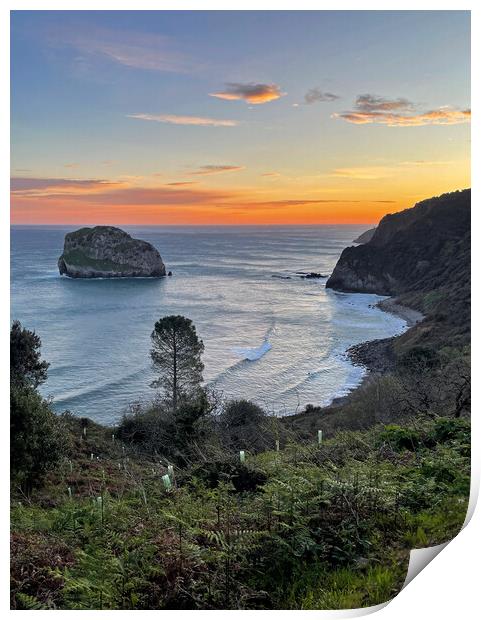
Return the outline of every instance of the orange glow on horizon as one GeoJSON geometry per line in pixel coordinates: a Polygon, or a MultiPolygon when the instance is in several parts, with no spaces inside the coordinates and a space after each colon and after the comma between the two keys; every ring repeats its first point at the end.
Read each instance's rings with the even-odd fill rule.
{"type": "Polygon", "coordinates": [[[293,225],[376,224],[384,215],[404,209],[415,204],[399,202],[353,204],[348,202],[321,204],[275,206],[271,207],[238,207],[232,206],[220,208],[204,206],[200,207],[185,206],[133,205],[108,205],[100,207],[96,205],[91,207],[63,201],[61,205],[53,204],[43,205],[39,211],[38,204],[16,200],[11,202],[17,207],[12,212],[11,224],[54,224],[137,225],[293,225]]]}
{"type": "Polygon", "coordinates": [[[322,189],[312,185],[286,185],[269,190],[262,186],[233,187],[220,184],[207,186],[202,183],[183,183],[149,184],[144,178],[143,185],[138,185],[139,181],[117,181],[89,179],[79,180],[56,178],[13,178],[11,196],[11,224],[38,225],[44,224],[161,225],[324,225],[347,224],[374,225],[385,215],[405,209],[426,198],[469,186],[465,184],[454,186],[451,179],[445,179],[442,185],[437,178],[428,183],[413,183],[406,188],[402,181],[391,178],[383,178],[384,168],[340,168],[331,176],[337,184],[339,175],[346,188],[325,183],[322,189]]]}

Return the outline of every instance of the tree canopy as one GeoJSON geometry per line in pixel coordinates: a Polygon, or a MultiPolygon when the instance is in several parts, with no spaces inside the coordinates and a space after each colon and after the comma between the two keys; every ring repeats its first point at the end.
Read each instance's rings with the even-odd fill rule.
{"type": "Polygon", "coordinates": [[[33,331],[23,328],[19,321],[15,320],[11,326],[10,339],[10,376],[13,383],[29,386],[35,389],[46,380],[49,365],[46,361],[42,360],[40,352],[41,342],[40,337],[33,331]]]}
{"type": "Polygon", "coordinates": [[[199,389],[203,379],[202,374],[204,366],[201,360],[201,356],[204,350],[203,342],[197,335],[195,326],[190,319],[179,315],[169,315],[158,320],[151,335],[152,343],[151,356],[154,367],[159,373],[159,377],[152,383],[153,387],[160,388],[164,395],[171,403],[175,411],[179,401],[192,397],[199,389]]]}

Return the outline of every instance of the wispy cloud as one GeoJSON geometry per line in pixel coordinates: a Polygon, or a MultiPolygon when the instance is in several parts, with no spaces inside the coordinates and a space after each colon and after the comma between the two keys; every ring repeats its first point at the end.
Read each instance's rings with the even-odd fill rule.
{"type": "Polygon", "coordinates": [[[266,177],[277,178],[281,176],[282,175],[278,172],[273,171],[271,172],[266,172],[261,174],[262,177],[266,177]]]}
{"type": "Polygon", "coordinates": [[[127,117],[141,120],[178,125],[210,126],[221,127],[230,127],[238,125],[238,121],[227,119],[218,119],[206,117],[174,115],[160,115],[140,113],[126,115],[127,117]]]}
{"type": "Polygon", "coordinates": [[[286,199],[257,199],[255,194],[234,188],[183,187],[174,185],[148,186],[133,186],[100,180],[37,179],[31,178],[28,183],[16,181],[12,186],[20,189],[12,191],[12,221],[18,223],[48,222],[91,223],[106,224],[134,222],[151,223],[187,223],[194,220],[204,223],[215,221],[231,223],[241,217],[247,223],[254,214],[272,213],[273,221],[281,215],[291,216],[293,207],[303,207],[316,213],[322,221],[334,221],[330,205],[347,205],[352,203],[391,202],[386,200],[378,201],[319,198],[292,196],[286,199]],[[24,188],[38,191],[38,194],[22,192],[24,188]]]}
{"type": "Polygon", "coordinates": [[[221,91],[210,93],[210,96],[226,100],[243,100],[251,104],[263,104],[278,99],[287,93],[282,93],[279,86],[275,84],[251,83],[227,83],[225,89],[221,91]]]}
{"type": "Polygon", "coordinates": [[[413,161],[403,161],[398,164],[402,166],[417,167],[442,166],[451,165],[455,162],[448,160],[415,160],[413,161]]]}
{"type": "Polygon", "coordinates": [[[404,98],[389,99],[375,95],[369,94],[358,95],[355,104],[356,109],[367,112],[380,111],[386,112],[398,110],[407,110],[412,108],[413,104],[408,99],[404,98]]]}
{"type": "Polygon", "coordinates": [[[58,47],[70,47],[87,56],[101,56],[113,62],[129,67],[147,70],[165,72],[189,72],[195,69],[196,63],[184,54],[175,49],[172,40],[168,37],[160,35],[116,29],[99,28],[88,26],[80,27],[77,23],[75,28],[65,27],[48,33],[47,38],[51,46],[58,47]]]}
{"type": "Polygon", "coordinates": [[[12,177],[10,185],[11,192],[15,194],[22,194],[55,193],[61,191],[101,191],[115,187],[122,186],[122,183],[98,179],[74,179],[52,178],[18,177],[12,177]]]}
{"type": "Polygon", "coordinates": [[[431,125],[451,125],[471,122],[471,109],[462,110],[448,106],[426,111],[418,112],[414,111],[414,104],[406,98],[387,99],[376,95],[365,94],[357,97],[354,110],[333,114],[332,118],[338,118],[350,123],[359,125],[374,124],[390,126],[409,127],[431,125]]]}
{"type": "Polygon", "coordinates": [[[400,173],[405,174],[405,168],[412,168],[416,169],[450,165],[454,162],[451,161],[431,160],[415,160],[413,161],[403,161],[384,166],[371,166],[351,167],[339,168],[332,170],[329,174],[330,177],[362,180],[374,180],[388,178],[400,173]]]}
{"type": "Polygon", "coordinates": [[[339,99],[341,97],[333,93],[321,91],[319,88],[312,88],[305,94],[304,99],[305,103],[309,105],[314,103],[321,102],[331,102],[339,99]]]}
{"type": "Polygon", "coordinates": [[[37,204],[55,202],[61,206],[62,200],[86,202],[90,205],[115,204],[121,205],[192,204],[209,204],[213,201],[224,201],[232,197],[233,193],[228,190],[224,191],[211,189],[193,189],[163,185],[155,187],[133,186],[126,182],[108,181],[94,179],[82,180],[31,178],[27,179],[11,178],[11,190],[12,198],[16,201],[35,200],[37,204]]]}
{"type": "Polygon", "coordinates": [[[181,187],[186,186],[190,186],[199,184],[199,182],[197,181],[187,181],[183,182],[171,182],[167,183],[168,186],[181,187]]]}
{"type": "Polygon", "coordinates": [[[197,170],[192,172],[191,174],[196,175],[211,175],[229,172],[237,172],[245,169],[244,166],[226,165],[204,165],[197,170]]]}
{"type": "Polygon", "coordinates": [[[389,167],[377,167],[364,167],[342,168],[333,169],[329,176],[339,178],[346,178],[362,180],[374,180],[388,177],[393,175],[393,169],[389,167]]]}
{"type": "Polygon", "coordinates": [[[350,112],[333,115],[334,118],[340,118],[350,123],[359,125],[370,124],[378,124],[390,126],[409,127],[431,125],[451,125],[469,123],[471,119],[471,110],[459,110],[451,108],[440,108],[438,109],[416,114],[409,115],[375,112],[350,112]]]}

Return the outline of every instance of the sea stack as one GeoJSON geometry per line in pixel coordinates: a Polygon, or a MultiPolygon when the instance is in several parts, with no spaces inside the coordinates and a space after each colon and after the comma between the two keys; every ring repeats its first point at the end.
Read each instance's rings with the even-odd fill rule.
{"type": "Polygon", "coordinates": [[[60,274],[73,278],[108,278],[131,277],[162,277],[166,275],[165,266],[159,253],[153,245],[145,241],[132,238],[129,234],[118,228],[110,226],[98,226],[91,228],[83,228],[65,235],[63,254],[58,258],[58,266],[60,274]]]}

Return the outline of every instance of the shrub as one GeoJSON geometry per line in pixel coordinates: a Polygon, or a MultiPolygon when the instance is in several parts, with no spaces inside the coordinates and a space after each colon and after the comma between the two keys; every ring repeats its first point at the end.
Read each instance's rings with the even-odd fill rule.
{"type": "Polygon", "coordinates": [[[224,443],[228,449],[237,450],[249,450],[254,452],[274,445],[273,441],[272,434],[268,428],[268,417],[265,411],[261,407],[250,401],[241,399],[229,401],[225,404],[219,416],[218,421],[224,443]]]}
{"type": "Polygon", "coordinates": [[[28,493],[34,484],[40,480],[44,474],[58,462],[67,451],[66,434],[63,429],[61,422],[51,410],[47,402],[33,389],[27,386],[12,386],[11,393],[11,471],[13,480],[21,484],[28,493]]]}
{"type": "Polygon", "coordinates": [[[380,442],[388,443],[394,450],[399,451],[406,449],[409,450],[416,450],[420,443],[420,433],[414,429],[407,427],[403,427],[396,425],[387,425],[384,430],[380,433],[379,438],[380,442]]]}
{"type": "Polygon", "coordinates": [[[443,442],[455,439],[463,439],[469,443],[470,431],[470,423],[466,420],[462,418],[438,418],[435,422],[432,434],[433,439],[437,442],[443,442]]]}
{"type": "Polygon", "coordinates": [[[117,435],[121,440],[134,444],[142,451],[152,454],[158,454],[179,465],[183,466],[195,460],[200,450],[205,447],[204,442],[207,436],[210,424],[207,416],[210,407],[207,399],[203,393],[200,398],[190,401],[179,402],[175,411],[161,400],[145,410],[139,409],[132,414],[124,416],[117,430],[117,435]]]}

